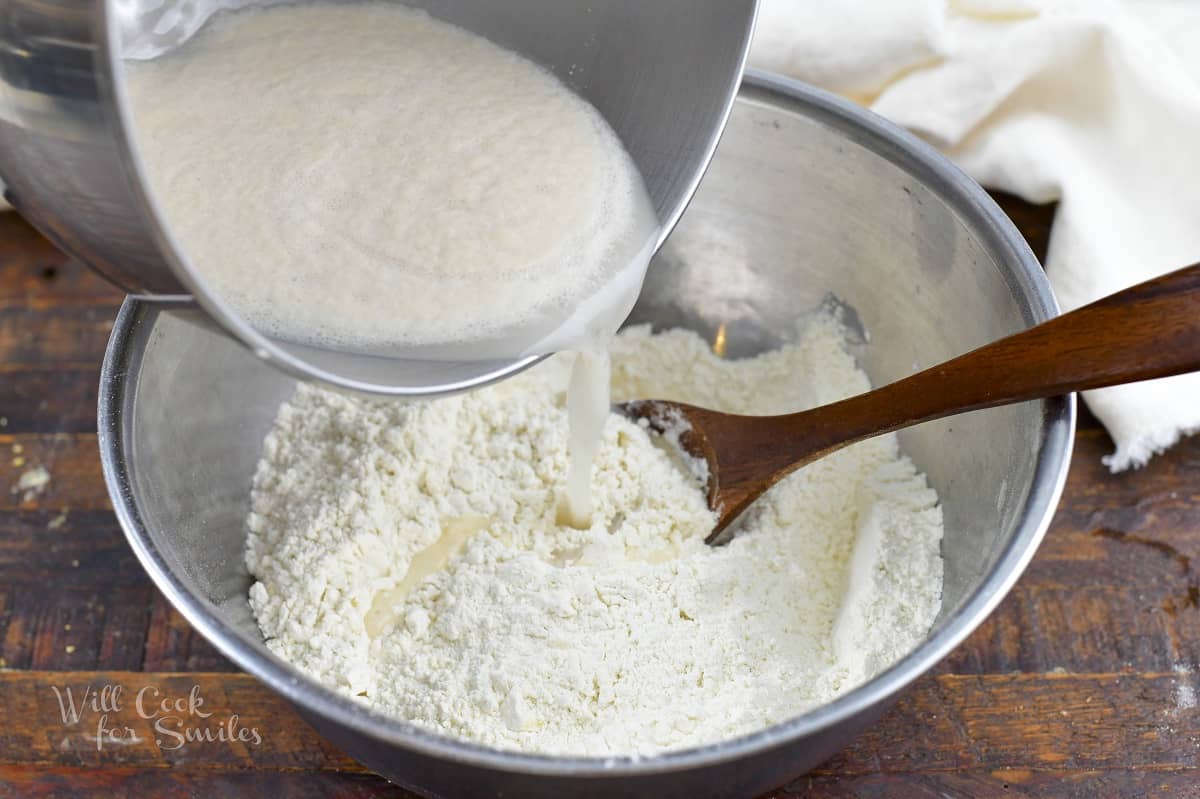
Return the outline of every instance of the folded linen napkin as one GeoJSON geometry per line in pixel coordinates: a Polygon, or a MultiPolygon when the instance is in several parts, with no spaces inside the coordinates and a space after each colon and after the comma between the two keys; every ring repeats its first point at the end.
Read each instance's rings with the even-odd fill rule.
{"type": "MultiPolygon", "coordinates": [[[[1065,311],[1200,259],[1200,3],[1189,0],[854,0],[764,0],[750,64],[822,86],[860,102],[932,142],[980,182],[1036,202],[1060,201],[1046,261],[1047,273],[1065,311]]],[[[1115,471],[1138,465],[1200,428],[1200,375],[1187,375],[1085,393],[1085,400],[1111,433],[1117,450],[1104,461],[1115,471]]]]}

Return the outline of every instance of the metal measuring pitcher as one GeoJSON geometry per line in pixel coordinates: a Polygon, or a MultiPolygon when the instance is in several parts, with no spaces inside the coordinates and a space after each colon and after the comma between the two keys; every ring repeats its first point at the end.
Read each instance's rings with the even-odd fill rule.
{"type": "MultiPolygon", "coordinates": [[[[136,5],[144,0],[0,0],[0,177],[6,185],[5,198],[39,230],[63,249],[131,293],[158,301],[235,336],[260,357],[294,375],[360,391],[400,396],[430,396],[471,388],[513,374],[541,358],[537,355],[518,360],[457,363],[395,358],[328,350],[274,338],[256,331],[210,288],[189,262],[151,196],[132,132],[131,114],[124,88],[122,54],[152,55],[180,43],[203,22],[204,14],[164,22],[163,12],[194,8],[197,3],[136,5]]],[[[681,215],[712,155],[738,88],[753,26],[757,0],[591,0],[587,4],[549,0],[417,0],[409,4],[517,52],[548,68],[605,115],[640,169],[662,226],[659,244],[681,215]]],[[[209,11],[257,0],[210,0],[209,11]]]]}

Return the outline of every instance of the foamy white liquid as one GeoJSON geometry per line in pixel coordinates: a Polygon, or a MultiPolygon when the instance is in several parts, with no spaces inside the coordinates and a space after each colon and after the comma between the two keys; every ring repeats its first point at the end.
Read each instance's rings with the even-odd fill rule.
{"type": "Polygon", "coordinates": [[[571,458],[563,516],[574,525],[590,517],[589,469],[609,409],[607,344],[637,298],[659,226],[637,168],[601,115],[542,68],[473,34],[395,4],[279,5],[218,16],[180,49],[152,61],[127,62],[128,85],[138,137],[152,189],[192,266],[240,313],[265,333],[310,344],[409,357],[491,359],[568,349],[582,350],[570,388],[571,458]]]}
{"type": "Polygon", "coordinates": [[[607,307],[628,304],[639,290],[646,263],[637,261],[659,229],[639,173],[602,115],[540,67],[477,36],[396,4],[318,4],[264,8],[219,15],[182,47],[159,59],[126,63],[137,134],[153,190],[184,252],[201,276],[255,326],[270,334],[315,345],[413,357],[488,359],[570,347],[606,328],[607,307]],[[609,298],[602,309],[587,304],[597,294],[609,298]]]}

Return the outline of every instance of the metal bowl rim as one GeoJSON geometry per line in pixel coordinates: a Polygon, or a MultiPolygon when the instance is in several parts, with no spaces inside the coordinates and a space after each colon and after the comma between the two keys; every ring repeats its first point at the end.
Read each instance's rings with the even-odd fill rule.
{"type": "MultiPolygon", "coordinates": [[[[153,305],[132,297],[125,301],[111,334],[102,369],[98,408],[98,439],[104,475],[116,515],[140,563],[176,609],[224,655],[307,712],[381,742],[451,762],[514,773],[559,777],[617,778],[669,773],[712,766],[754,755],[830,729],[892,699],[902,689],[931,668],[969,635],[1004,597],[1028,564],[1048,527],[1064,486],[1072,449],[1076,409],[1074,395],[1044,401],[1042,448],[1038,452],[1034,477],[1015,533],[987,576],[943,628],[886,671],[827,704],[769,728],[729,740],[648,757],[559,757],[495,749],[433,733],[368,709],[313,680],[274,655],[264,654],[223,621],[208,601],[191,593],[172,571],[156,547],[135,506],[125,457],[125,425],[132,398],[126,389],[135,383],[146,335],[138,336],[140,324],[153,305]]],[[[830,93],[775,75],[748,69],[740,96],[766,98],[833,128],[900,167],[931,189],[953,210],[976,223],[983,242],[1010,272],[1005,274],[1019,300],[1027,301],[1030,324],[1058,315],[1058,305],[1038,261],[1014,225],[982,188],[927,144],[884,119],[830,93]]]]}

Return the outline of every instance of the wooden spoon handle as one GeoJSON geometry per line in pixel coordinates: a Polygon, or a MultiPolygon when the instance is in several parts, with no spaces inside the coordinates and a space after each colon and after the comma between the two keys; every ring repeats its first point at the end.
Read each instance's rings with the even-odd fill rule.
{"type": "MultiPolygon", "coordinates": [[[[774,442],[783,443],[780,433],[794,426],[798,441],[806,440],[816,456],[868,437],[962,412],[1200,370],[1200,263],[1125,290],[871,392],[814,411],[792,414],[785,429],[774,427],[774,442]]],[[[767,447],[783,455],[778,445],[767,447]]]]}
{"type": "Polygon", "coordinates": [[[988,345],[892,385],[910,392],[929,390],[930,395],[922,405],[924,414],[953,413],[1200,370],[1200,264],[1196,264],[1103,298],[1098,301],[988,345]]]}

